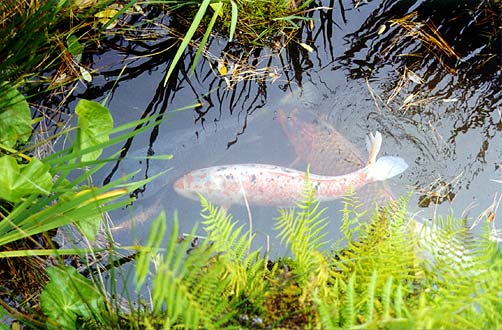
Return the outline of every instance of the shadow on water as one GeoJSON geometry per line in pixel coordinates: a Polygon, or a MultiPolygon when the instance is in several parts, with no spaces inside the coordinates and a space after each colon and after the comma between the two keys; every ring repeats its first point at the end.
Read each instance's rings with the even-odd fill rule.
{"type": "MultiPolygon", "coordinates": [[[[192,74],[190,68],[195,55],[195,46],[187,50],[168,84],[164,88],[164,76],[175,52],[174,39],[185,28],[160,12],[150,12],[148,22],[134,18],[128,23],[143,27],[126,32],[126,38],[111,34],[87,59],[99,72],[92,84],[76,90],[70,101],[82,98],[101,100],[110,93],[109,104],[117,125],[154,114],[162,114],[167,119],[149,132],[130,139],[122,147],[121,157],[102,174],[102,181],[107,182],[133,170],[140,169],[137,179],[149,177],[168,168],[173,169],[158,180],[136,191],[137,203],[113,216],[117,223],[141,213],[143,218],[154,218],[162,207],[170,214],[177,208],[183,223],[182,230],[188,231],[198,219],[199,204],[176,195],[171,187],[174,180],[190,170],[215,165],[235,163],[266,163],[294,167],[295,151],[276,119],[278,111],[308,110],[336,129],[360,150],[364,150],[364,137],[371,131],[381,131],[384,137],[383,154],[400,155],[411,165],[405,173],[389,182],[397,196],[415,189],[411,207],[425,206],[424,218],[437,211],[444,215],[452,209],[458,216],[474,202],[478,206],[472,210],[474,216],[490,205],[496,193],[501,193],[500,184],[492,180],[501,180],[502,132],[500,79],[501,47],[497,18],[500,13],[500,3],[484,1],[443,2],[435,1],[339,1],[317,2],[313,6],[333,7],[307,13],[315,20],[300,22],[300,29],[291,42],[271,49],[248,48],[213,37],[192,74]],[[171,153],[174,157],[171,161],[148,160],[143,157],[171,153]],[[433,194],[450,197],[430,200],[444,203],[440,205],[418,201],[433,194]],[[445,43],[434,44],[427,36],[444,39],[445,43]],[[175,111],[194,104],[193,110],[175,111]],[[218,65],[229,72],[223,77],[218,65]],[[311,53],[303,44],[312,47],[311,53]]],[[[256,229],[264,234],[273,236],[271,219],[278,214],[273,209],[257,208],[252,210],[256,229]]],[[[334,220],[329,229],[337,237],[339,217],[336,204],[329,216],[334,220]]],[[[238,219],[247,219],[247,211],[236,207],[231,209],[238,219]]],[[[148,225],[138,231],[138,238],[148,233],[148,225]]]]}

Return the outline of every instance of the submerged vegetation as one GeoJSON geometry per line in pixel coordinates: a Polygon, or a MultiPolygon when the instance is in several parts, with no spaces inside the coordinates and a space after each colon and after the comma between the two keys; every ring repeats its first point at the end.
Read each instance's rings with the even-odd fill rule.
{"type": "MultiPolygon", "coordinates": [[[[0,322],[12,322],[13,318],[31,328],[45,327],[50,329],[151,328],[325,328],[502,328],[502,261],[498,234],[490,227],[494,214],[487,214],[481,235],[472,233],[466,226],[466,219],[438,218],[424,224],[411,219],[405,198],[374,211],[372,216],[361,208],[354,193],[346,197],[340,220],[326,218],[310,187],[306,187],[305,200],[294,209],[281,209],[274,223],[276,235],[292,254],[272,260],[267,250],[253,248],[254,234],[222,208],[217,208],[202,198],[201,226],[206,235],[196,236],[199,226],[180,238],[179,223],[185,215],[167,217],[162,211],[152,225],[150,237],[144,246],[118,247],[107,222],[107,212],[131,204],[134,191],[162,174],[134,182],[132,172],[98,186],[92,177],[105,166],[124,157],[120,151],[109,155],[102,151],[161,124],[163,113],[114,127],[113,117],[104,104],[80,98],[74,107],[75,123],[58,117],[50,130],[44,124],[54,119],[52,112],[64,113],[78,81],[91,82],[95,74],[85,56],[101,47],[101,40],[115,38],[110,28],[131,38],[145,26],[154,25],[162,12],[174,17],[192,10],[192,18],[185,18],[161,49],[144,47],[159,54],[170,51],[165,84],[175,79],[176,69],[187,50],[197,49],[191,59],[194,66],[201,55],[217,63],[217,74],[225,79],[227,89],[245,77],[275,79],[271,71],[245,68],[246,57],[258,46],[284,47],[305,22],[314,22],[307,14],[319,9],[313,1],[146,1],[100,1],[52,0],[37,2],[2,1],[0,8],[0,282],[0,322]],[[245,53],[233,63],[206,52],[215,31],[245,53]],[[75,247],[61,246],[55,235],[73,230],[85,244],[75,247]],[[341,221],[342,238],[333,242],[326,229],[328,221],[341,221]],[[133,276],[122,264],[134,260],[133,276]],[[127,288],[132,277],[136,287],[127,288]]],[[[420,41],[436,58],[458,59],[457,53],[435,33],[435,25],[419,21],[412,15],[390,22],[404,30],[385,51],[404,43],[410,37],[420,41]]],[[[407,70],[407,80],[417,76],[413,71],[407,70]]],[[[170,155],[154,155],[156,159],[170,159],[170,155]]],[[[297,42],[307,52],[310,46],[297,42]]],[[[446,69],[450,63],[440,61],[446,69]]]]}

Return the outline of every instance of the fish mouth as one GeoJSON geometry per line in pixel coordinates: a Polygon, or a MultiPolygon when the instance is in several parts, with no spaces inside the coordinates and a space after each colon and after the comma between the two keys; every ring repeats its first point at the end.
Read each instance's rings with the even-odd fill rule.
{"type": "Polygon", "coordinates": [[[185,192],[185,182],[184,177],[182,177],[175,181],[175,182],[173,185],[174,190],[178,193],[178,194],[183,195],[183,192],[185,192]]]}
{"type": "Polygon", "coordinates": [[[184,176],[175,181],[174,185],[173,183],[173,188],[177,194],[184,197],[189,199],[198,200],[198,194],[191,189],[190,185],[187,181],[186,177],[184,176]]]}

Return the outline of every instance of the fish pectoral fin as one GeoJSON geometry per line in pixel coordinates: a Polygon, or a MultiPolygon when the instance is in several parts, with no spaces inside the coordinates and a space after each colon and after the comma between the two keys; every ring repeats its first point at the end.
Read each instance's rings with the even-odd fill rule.
{"type": "Polygon", "coordinates": [[[366,143],[369,155],[368,158],[368,164],[373,164],[376,162],[376,158],[381,148],[382,140],[382,136],[380,132],[376,131],[374,135],[371,132],[366,138],[366,143]]]}

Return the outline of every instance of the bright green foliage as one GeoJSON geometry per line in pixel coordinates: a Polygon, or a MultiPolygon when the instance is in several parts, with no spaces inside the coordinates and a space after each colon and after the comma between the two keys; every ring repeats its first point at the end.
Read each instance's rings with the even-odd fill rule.
{"type": "Polygon", "coordinates": [[[16,203],[21,201],[22,198],[27,196],[40,194],[45,195],[49,195],[52,188],[52,176],[49,172],[50,167],[34,157],[28,164],[18,164],[15,158],[6,154],[5,156],[0,156],[0,196],[5,200],[16,203]]]}
{"type": "Polygon", "coordinates": [[[49,157],[44,163],[34,157],[27,165],[17,163],[16,159],[10,156],[1,156],[0,161],[3,173],[0,190],[4,193],[2,197],[6,200],[15,203],[15,207],[0,223],[0,245],[52,229],[68,223],[72,223],[100,214],[103,210],[96,209],[103,204],[98,202],[95,194],[87,194],[75,195],[75,192],[68,194],[68,190],[74,188],[69,181],[64,180],[64,173],[57,181],[49,172],[58,173],[57,167],[58,159],[49,157]],[[65,203],[60,202],[65,199],[65,203]],[[64,196],[72,196],[67,198],[64,196]]]}
{"type": "Polygon", "coordinates": [[[345,221],[350,221],[357,231],[346,231],[348,244],[335,257],[335,283],[327,296],[317,292],[314,300],[318,306],[321,323],[326,328],[348,328],[352,327],[369,328],[386,327],[430,329],[445,328],[497,328],[501,326],[500,301],[502,278],[500,251],[496,243],[485,237],[475,238],[467,233],[464,221],[455,221],[451,217],[446,223],[439,220],[419,231],[415,231],[405,211],[405,202],[401,201],[375,213],[369,225],[356,224],[356,219],[345,217],[345,221]]]}
{"type": "MultiPolygon", "coordinates": [[[[128,192],[158,177],[158,175],[138,182],[127,183],[136,173],[129,174],[107,184],[102,187],[85,187],[89,179],[94,173],[106,165],[106,161],[99,160],[78,163],[78,159],[85,158],[87,154],[92,153],[95,158],[95,152],[124,140],[146,130],[160,123],[154,118],[146,118],[135,122],[127,124],[108,132],[94,129],[87,130],[88,140],[87,148],[76,148],[72,146],[66,149],[46,157],[41,161],[33,158],[28,165],[14,163],[11,156],[2,156],[2,164],[8,167],[1,167],[4,175],[0,181],[2,191],[12,204],[12,210],[2,210],[7,216],[0,221],[0,246],[11,242],[53,229],[71,223],[79,225],[86,236],[93,240],[103,213],[130,203],[130,198],[126,197],[121,200],[117,197],[127,196],[128,192]],[[112,139],[108,141],[108,133],[122,133],[112,139]],[[131,131],[134,125],[143,124],[150,122],[139,129],[131,131]],[[71,181],[67,179],[70,175],[74,177],[71,181]],[[96,133],[96,137],[88,135],[96,133]],[[49,181],[49,171],[51,176],[49,181]]],[[[109,114],[106,108],[97,107],[93,104],[90,108],[100,112],[107,111],[98,121],[103,121],[104,125],[95,125],[108,131],[108,120],[109,114]]],[[[85,125],[89,125],[94,119],[90,119],[85,125]]]]}
{"type": "Polygon", "coordinates": [[[52,267],[47,269],[50,280],[44,289],[41,295],[40,302],[41,307],[44,313],[48,318],[47,324],[49,329],[73,329],[77,328],[77,317],[88,320],[95,319],[97,323],[103,323],[102,315],[106,312],[105,304],[101,292],[87,279],[77,272],[74,268],[70,267],[58,268],[52,267]]]}
{"type": "MultiPolygon", "coordinates": [[[[247,252],[250,246],[248,233],[227,215],[226,210],[214,207],[202,197],[202,224],[207,233],[206,237],[197,247],[191,247],[189,238],[177,243],[177,220],[163,258],[158,260],[153,282],[153,320],[163,319],[163,326],[216,328],[235,326],[253,327],[252,318],[261,320],[257,327],[344,329],[351,328],[371,329],[378,328],[412,329],[461,328],[499,328],[502,324],[500,297],[502,293],[502,262],[499,247],[486,236],[476,237],[467,233],[464,221],[456,222],[451,219],[445,223],[439,220],[421,230],[407,214],[405,199],[392,203],[368,219],[367,213],[359,210],[356,195],[349,193],[343,213],[342,238],[333,245],[339,247],[330,251],[322,250],[327,245],[325,228],[326,221],[311,188],[307,188],[304,201],[298,204],[296,210],[281,210],[275,226],[282,241],[290,247],[294,257],[276,261],[266,267],[265,259],[256,252],[247,252]]],[[[147,266],[145,262],[141,267],[143,274],[147,266]]],[[[159,251],[157,242],[154,251],[159,251]]]]}
{"type": "Polygon", "coordinates": [[[28,104],[24,96],[11,86],[5,83],[0,83],[0,143],[9,148],[14,147],[18,142],[23,143],[27,142],[31,135],[31,115],[28,104]]]}
{"type": "Polygon", "coordinates": [[[201,326],[205,328],[220,328],[228,305],[226,290],[230,280],[224,278],[225,268],[223,263],[217,261],[217,257],[213,254],[208,241],[203,242],[200,246],[189,251],[192,235],[178,244],[178,222],[175,216],[173,230],[164,255],[160,255],[157,259],[157,264],[153,278],[152,299],[153,312],[164,320],[158,322],[167,328],[177,325],[191,329],[201,326]]]}
{"type": "Polygon", "coordinates": [[[203,209],[202,214],[204,228],[208,235],[197,244],[193,243],[195,228],[190,235],[179,242],[178,237],[178,223],[176,214],[171,236],[163,253],[154,258],[154,253],[159,251],[161,231],[165,219],[162,215],[157,219],[149,241],[152,245],[152,250],[141,252],[138,258],[140,264],[137,270],[136,278],[139,284],[143,283],[148,269],[148,261],[152,258],[156,259],[153,277],[152,302],[155,323],[168,327],[174,327],[219,329],[237,312],[231,308],[238,297],[247,296],[252,300],[256,292],[262,292],[264,273],[266,269],[264,260],[258,257],[258,251],[248,253],[250,247],[249,232],[242,233],[243,226],[236,228],[236,222],[232,222],[231,217],[222,209],[215,208],[202,198],[203,209]]]}
{"type": "Polygon", "coordinates": [[[343,238],[334,246],[345,246],[329,250],[322,250],[326,245],[323,212],[308,188],[305,201],[297,205],[297,210],[281,210],[276,222],[280,238],[290,246],[294,257],[269,262],[256,251],[249,252],[252,235],[230,217],[224,209],[214,207],[202,197],[202,225],[207,234],[205,238],[196,239],[197,226],[181,241],[176,213],[170,237],[163,250],[162,239],[166,226],[166,218],[162,213],[155,222],[148,244],[150,248],[139,253],[136,280],[140,291],[153,264],[150,313],[145,311],[125,316],[135,320],[137,325],[150,327],[215,329],[237,327],[346,329],[350,328],[373,329],[378,328],[409,329],[466,328],[493,329],[501,327],[502,261],[498,245],[490,239],[489,232],[478,237],[465,231],[465,221],[438,220],[420,230],[408,216],[404,199],[391,204],[381,210],[376,209],[372,219],[363,220],[365,214],[350,206],[359,204],[349,196],[343,214],[343,238]]]}
{"type": "MultiPolygon", "coordinates": [[[[205,198],[201,196],[201,203],[203,208],[201,214],[203,219],[202,223],[207,234],[206,238],[211,244],[211,248],[214,252],[219,254],[218,259],[226,265],[225,276],[230,280],[230,292],[235,295],[243,294],[252,296],[254,288],[250,288],[248,281],[256,277],[256,273],[247,274],[251,266],[256,263],[260,250],[249,253],[251,241],[254,235],[247,232],[242,233],[243,225],[236,228],[237,221],[232,221],[231,215],[227,215],[226,209],[220,208],[216,208],[208,202],[205,198]]],[[[256,271],[263,270],[264,266],[264,262],[258,262],[256,271]]]]}
{"type": "MultiPolygon", "coordinates": [[[[96,102],[83,99],[79,101],[74,112],[78,115],[79,138],[78,138],[76,147],[79,150],[83,150],[105,143],[109,141],[109,134],[113,127],[113,120],[107,108],[96,102]]],[[[82,155],[82,161],[95,161],[100,155],[103,149],[98,149],[91,152],[88,152],[82,155]]]]}
{"type": "Polygon", "coordinates": [[[314,273],[316,278],[323,281],[315,284],[320,286],[327,285],[329,266],[325,257],[320,251],[323,246],[327,243],[324,239],[327,233],[324,230],[328,223],[326,218],[321,217],[325,209],[319,209],[319,202],[314,199],[314,191],[311,187],[306,189],[305,200],[297,205],[298,211],[294,209],[280,209],[280,215],[276,221],[275,229],[279,231],[278,237],[280,237],[282,242],[288,244],[294,256],[293,263],[293,267],[298,280],[302,286],[311,281],[314,273]],[[322,274],[326,276],[319,276],[322,274]]]}

